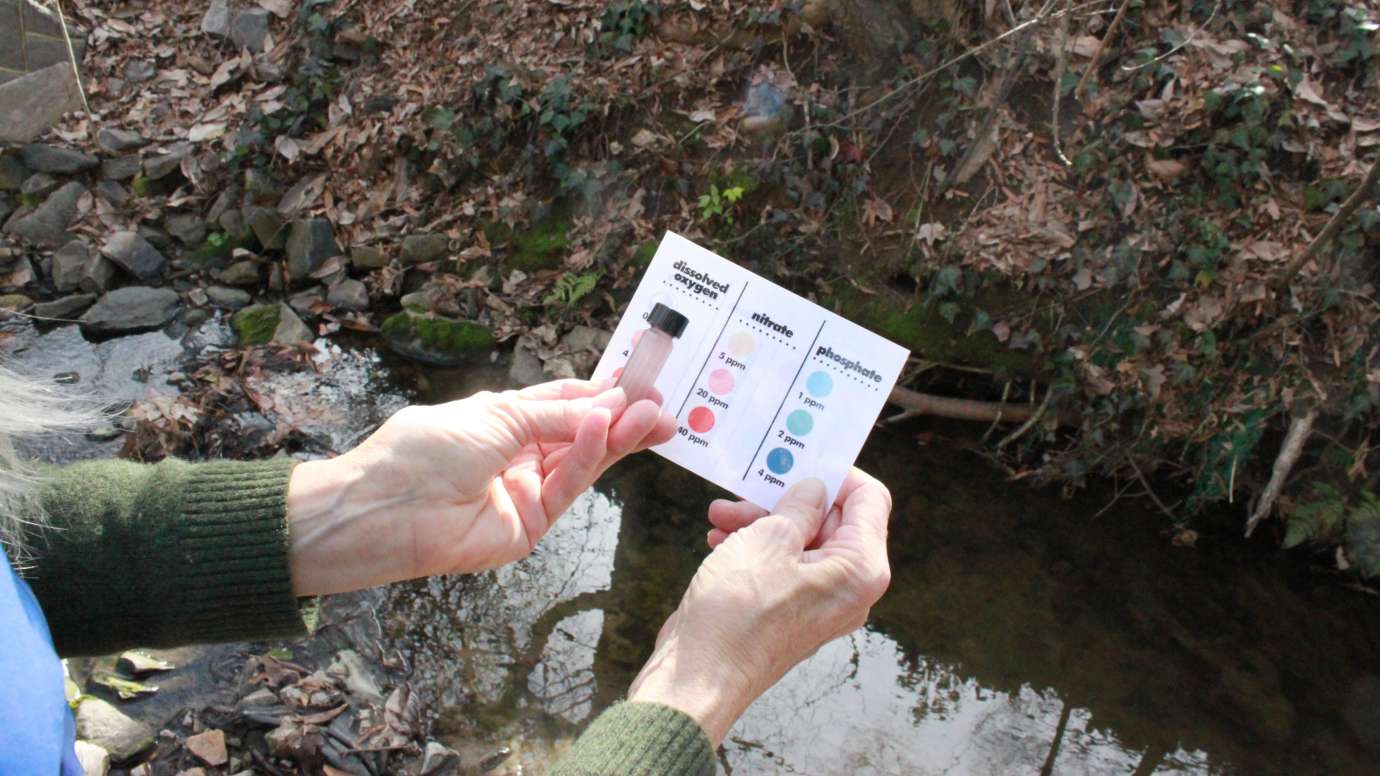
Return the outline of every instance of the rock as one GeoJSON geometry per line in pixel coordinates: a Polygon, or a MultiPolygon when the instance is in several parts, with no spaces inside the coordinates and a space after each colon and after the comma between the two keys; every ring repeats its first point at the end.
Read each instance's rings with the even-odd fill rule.
{"type": "Polygon", "coordinates": [[[135,232],[121,231],[110,236],[100,250],[102,255],[140,280],[149,280],[160,277],[166,268],[167,260],[145,237],[135,232]]]}
{"type": "Polygon", "coordinates": [[[218,729],[211,729],[187,738],[184,744],[185,748],[207,765],[214,766],[222,765],[229,761],[224,732],[218,729]]]}
{"type": "Polygon", "coordinates": [[[572,359],[565,356],[554,356],[546,361],[543,365],[543,374],[547,380],[573,379],[579,376],[572,359]]]}
{"type": "Polygon", "coordinates": [[[140,223],[136,229],[136,233],[147,241],[160,251],[169,251],[177,247],[172,237],[165,231],[149,223],[140,223]]]}
{"type": "Polygon", "coordinates": [[[418,312],[427,312],[433,310],[433,301],[430,293],[425,289],[403,295],[399,300],[400,306],[404,309],[412,309],[418,312]]]}
{"type": "Polygon", "coordinates": [[[428,741],[425,748],[422,764],[419,772],[421,776],[442,776],[455,772],[460,765],[460,755],[455,751],[435,741],[428,741]]]}
{"type": "Polygon", "coordinates": [[[110,768],[110,753],[99,745],[86,741],[78,740],[75,744],[77,758],[82,768],[83,776],[107,776],[110,768]]]}
{"type": "Polygon", "coordinates": [[[63,297],[47,302],[33,305],[33,314],[44,318],[65,319],[69,320],[88,308],[97,300],[96,295],[91,293],[80,293],[63,297]]]}
{"type": "Polygon", "coordinates": [[[153,745],[154,741],[153,731],[148,725],[130,718],[107,702],[97,698],[87,697],[79,705],[76,712],[76,731],[78,737],[106,749],[113,761],[122,762],[132,758],[153,745]]]}
{"type": "Polygon", "coordinates": [[[537,384],[545,381],[542,362],[538,356],[527,348],[520,344],[513,350],[513,359],[509,369],[509,377],[516,384],[524,387],[537,384]]]}
{"type": "Polygon", "coordinates": [[[144,160],[144,176],[150,180],[159,180],[179,169],[182,161],[192,154],[193,147],[190,143],[179,142],[171,145],[165,153],[144,160]]]}
{"type": "Polygon", "coordinates": [[[29,172],[17,154],[7,154],[0,157],[0,191],[19,191],[24,180],[29,176],[29,172]]]}
{"type": "Polygon", "coordinates": [[[150,142],[137,132],[110,128],[102,128],[97,133],[97,143],[104,150],[111,153],[120,153],[125,151],[141,149],[150,142]]]}
{"type": "Polygon", "coordinates": [[[387,254],[382,250],[373,246],[356,246],[351,249],[350,259],[351,263],[356,269],[369,270],[381,268],[387,266],[388,262],[387,254]]]}
{"type": "Polygon", "coordinates": [[[232,185],[222,189],[206,213],[207,222],[218,223],[225,212],[235,208],[241,192],[237,186],[232,185]]]}
{"type": "Polygon", "coordinates": [[[367,98],[364,103],[363,108],[363,113],[390,113],[399,101],[397,97],[385,94],[375,94],[367,98]]]}
{"type": "Polygon", "coordinates": [[[90,255],[83,269],[83,276],[80,282],[80,287],[82,291],[99,294],[109,289],[115,277],[116,269],[114,264],[96,252],[90,255]]]}
{"type": "Polygon", "coordinates": [[[31,171],[62,174],[73,174],[94,168],[100,163],[96,157],[75,150],[44,144],[29,144],[21,147],[20,154],[25,164],[31,171]]]}
{"type": "Polygon", "coordinates": [[[0,224],[3,224],[4,222],[14,210],[14,203],[8,194],[4,193],[0,193],[0,224]]]}
{"type": "Polygon", "coordinates": [[[179,771],[174,776],[207,776],[206,770],[199,766],[179,771]]]}
{"type": "Polygon", "coordinates": [[[4,262],[5,268],[0,274],[0,288],[12,289],[19,289],[33,282],[37,277],[33,263],[26,255],[16,255],[7,258],[4,262]]]}
{"type": "Polygon", "coordinates": [[[612,339],[612,333],[584,325],[577,325],[561,339],[561,343],[572,352],[578,352],[591,351],[597,353],[602,353],[612,339]]]}
{"type": "Polygon", "coordinates": [[[123,670],[136,677],[142,677],[153,673],[171,670],[176,666],[170,663],[138,650],[129,650],[120,654],[117,665],[123,670]]]}
{"type": "Polygon", "coordinates": [[[277,344],[291,344],[303,342],[311,342],[314,338],[312,333],[290,307],[282,303],[255,305],[239,311],[232,318],[231,323],[237,334],[240,347],[266,344],[270,342],[277,344]]]}
{"type": "Polygon", "coordinates": [[[146,331],[160,328],[173,320],[180,306],[178,295],[172,289],[136,286],[117,289],[102,296],[80,319],[83,331],[91,337],[104,337],[146,331]]]}
{"type": "Polygon", "coordinates": [[[122,207],[128,204],[132,196],[129,190],[118,182],[111,180],[98,181],[95,187],[95,192],[113,206],[122,207]]]}
{"type": "Polygon", "coordinates": [[[185,246],[197,246],[205,241],[207,234],[207,222],[198,215],[186,213],[168,215],[164,222],[164,226],[168,232],[185,246]]]}
{"type": "Polygon", "coordinates": [[[282,250],[286,244],[287,232],[284,221],[275,209],[263,207],[251,207],[246,210],[246,221],[253,232],[261,247],[265,250],[282,250]]]}
{"type": "Polygon", "coordinates": [[[261,202],[265,201],[276,200],[281,194],[280,188],[268,172],[262,169],[252,167],[244,171],[244,186],[246,193],[252,200],[261,202]]]}
{"type": "Polygon", "coordinates": [[[291,225],[286,243],[287,265],[291,279],[298,280],[306,278],[327,259],[340,254],[340,250],[334,238],[331,225],[326,219],[315,218],[295,221],[291,225]]]}
{"type": "Polygon", "coordinates": [[[239,310],[249,305],[253,299],[249,293],[239,289],[222,286],[211,286],[205,289],[205,293],[210,303],[218,307],[234,310],[239,310]]]}
{"type": "Polygon", "coordinates": [[[0,143],[27,143],[43,134],[66,113],[79,110],[82,106],[80,92],[70,64],[60,62],[0,84],[0,143]]]}
{"type": "Polygon", "coordinates": [[[67,228],[77,216],[78,200],[87,191],[80,183],[70,182],[53,193],[38,207],[26,214],[12,218],[5,226],[6,233],[29,241],[38,245],[55,246],[63,243],[70,239],[67,228]]]}
{"type": "Polygon", "coordinates": [[[243,287],[258,286],[260,282],[260,271],[258,263],[250,260],[245,260],[233,264],[216,274],[216,278],[221,282],[231,286],[239,286],[243,287]]]}
{"type": "Polygon", "coordinates": [[[37,199],[45,197],[59,187],[60,181],[50,173],[38,172],[28,177],[21,187],[21,193],[26,197],[37,199]]]}
{"type": "Polygon", "coordinates": [[[278,705],[279,699],[273,691],[267,688],[261,688],[240,699],[237,705],[242,708],[247,707],[261,707],[278,705]]]}
{"type": "Polygon", "coordinates": [[[140,173],[143,165],[143,159],[136,155],[129,155],[102,160],[101,166],[101,177],[106,180],[121,181],[132,179],[140,173]]]}
{"type": "Polygon", "coordinates": [[[313,287],[293,295],[288,301],[288,305],[303,318],[310,318],[315,316],[312,307],[316,304],[322,302],[325,297],[323,290],[319,287],[313,287]]]}
{"type": "Polygon", "coordinates": [[[84,243],[78,240],[73,240],[64,245],[54,253],[51,265],[51,279],[58,291],[72,291],[80,287],[90,255],[84,243]]]}
{"type": "Polygon", "coordinates": [[[32,299],[26,295],[16,293],[10,294],[0,295],[0,310],[19,312],[25,311],[32,307],[34,303],[32,299]]]}
{"type": "Polygon", "coordinates": [[[432,261],[446,257],[449,252],[449,241],[446,236],[438,234],[420,234],[407,236],[402,244],[400,257],[403,265],[407,266],[432,261]]]}
{"type": "Polygon", "coordinates": [[[495,343],[492,333],[485,327],[477,323],[405,310],[386,319],[382,326],[383,341],[393,350],[403,356],[437,366],[456,366],[475,360],[491,351],[495,343]]]}
{"type": "Polygon", "coordinates": [[[124,68],[124,79],[132,83],[142,83],[151,80],[156,74],[156,68],[154,64],[147,60],[137,59],[127,61],[124,68]]]}
{"type": "Polygon", "coordinates": [[[269,11],[259,8],[237,11],[233,16],[230,23],[229,38],[235,44],[252,52],[257,53],[264,51],[266,39],[269,33],[270,15],[269,11]]]}
{"type": "Polygon", "coordinates": [[[360,312],[368,309],[369,303],[368,291],[364,283],[358,280],[346,278],[330,288],[327,297],[328,303],[335,307],[350,311],[360,312]]]}
{"type": "Polygon", "coordinates": [[[228,37],[230,33],[230,25],[233,14],[226,0],[212,0],[200,24],[200,29],[203,33],[222,38],[228,37]]]}
{"type": "Polygon", "coordinates": [[[346,649],[338,652],[326,672],[328,676],[341,680],[349,693],[359,696],[375,704],[381,704],[384,698],[377,673],[372,665],[355,651],[346,649]]]}
{"type": "Polygon", "coordinates": [[[789,121],[791,114],[791,107],[788,94],[774,83],[764,81],[750,85],[741,110],[743,116],[739,127],[745,132],[751,134],[761,134],[778,131],[784,128],[789,121]]]}
{"type": "Polygon", "coordinates": [[[195,307],[203,307],[209,302],[209,298],[206,292],[203,288],[192,288],[187,294],[187,301],[195,307]]]}
{"type": "Polygon", "coordinates": [[[217,220],[221,228],[233,241],[241,246],[248,243],[253,235],[251,228],[246,222],[243,215],[243,211],[237,208],[231,208],[224,211],[217,220]]]}

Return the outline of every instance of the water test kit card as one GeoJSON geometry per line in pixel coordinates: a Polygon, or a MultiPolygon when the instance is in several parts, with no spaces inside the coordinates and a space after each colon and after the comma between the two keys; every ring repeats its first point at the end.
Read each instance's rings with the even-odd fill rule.
{"type": "Polygon", "coordinates": [[[678,422],[677,436],[654,449],[660,455],[768,510],[793,482],[813,476],[826,483],[831,503],[862,447],[906,361],[909,351],[675,234],[667,232],[592,376],[596,379],[616,377],[629,358],[655,304],[660,303],[684,315],[689,321],[655,383],[678,422]]]}

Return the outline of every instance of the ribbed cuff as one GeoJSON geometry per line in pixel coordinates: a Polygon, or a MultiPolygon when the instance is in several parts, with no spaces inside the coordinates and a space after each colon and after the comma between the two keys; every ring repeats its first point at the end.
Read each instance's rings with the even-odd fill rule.
{"type": "Polygon", "coordinates": [[[205,642],[240,640],[251,634],[256,638],[300,635],[310,628],[315,606],[302,606],[294,595],[288,560],[288,530],[286,516],[286,490],[295,461],[285,457],[253,462],[213,462],[191,465],[182,477],[182,514],[177,537],[178,560],[170,565],[170,602],[166,622],[181,635],[178,640],[205,642]]]}
{"type": "Polygon", "coordinates": [[[550,772],[549,776],[703,776],[714,773],[714,753],[705,734],[691,717],[673,708],[655,703],[634,702],[616,704],[598,717],[550,772]]]}

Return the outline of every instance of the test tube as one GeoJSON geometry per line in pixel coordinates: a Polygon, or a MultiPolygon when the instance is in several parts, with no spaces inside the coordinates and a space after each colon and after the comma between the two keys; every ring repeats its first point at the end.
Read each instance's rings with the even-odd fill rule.
{"type": "Polygon", "coordinates": [[[688,324],[688,319],[677,311],[661,303],[656,303],[648,317],[649,328],[644,331],[630,356],[616,385],[623,388],[630,404],[648,396],[672,350],[674,339],[681,336],[688,324]]]}

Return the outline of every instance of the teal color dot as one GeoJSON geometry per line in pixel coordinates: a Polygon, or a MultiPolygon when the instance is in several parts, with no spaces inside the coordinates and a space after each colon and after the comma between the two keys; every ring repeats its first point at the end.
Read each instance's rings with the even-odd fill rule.
{"type": "Polygon", "coordinates": [[[806,386],[808,392],[817,397],[825,397],[831,393],[833,386],[833,382],[831,377],[827,372],[821,371],[815,371],[807,377],[806,386]]]}
{"type": "Polygon", "coordinates": [[[784,475],[792,469],[794,463],[792,454],[787,450],[783,448],[774,448],[769,453],[767,457],[767,466],[774,474],[784,475]]]}
{"type": "Polygon", "coordinates": [[[793,434],[797,436],[805,436],[813,429],[813,418],[809,413],[803,410],[795,410],[788,415],[786,422],[787,429],[793,434]]]}

